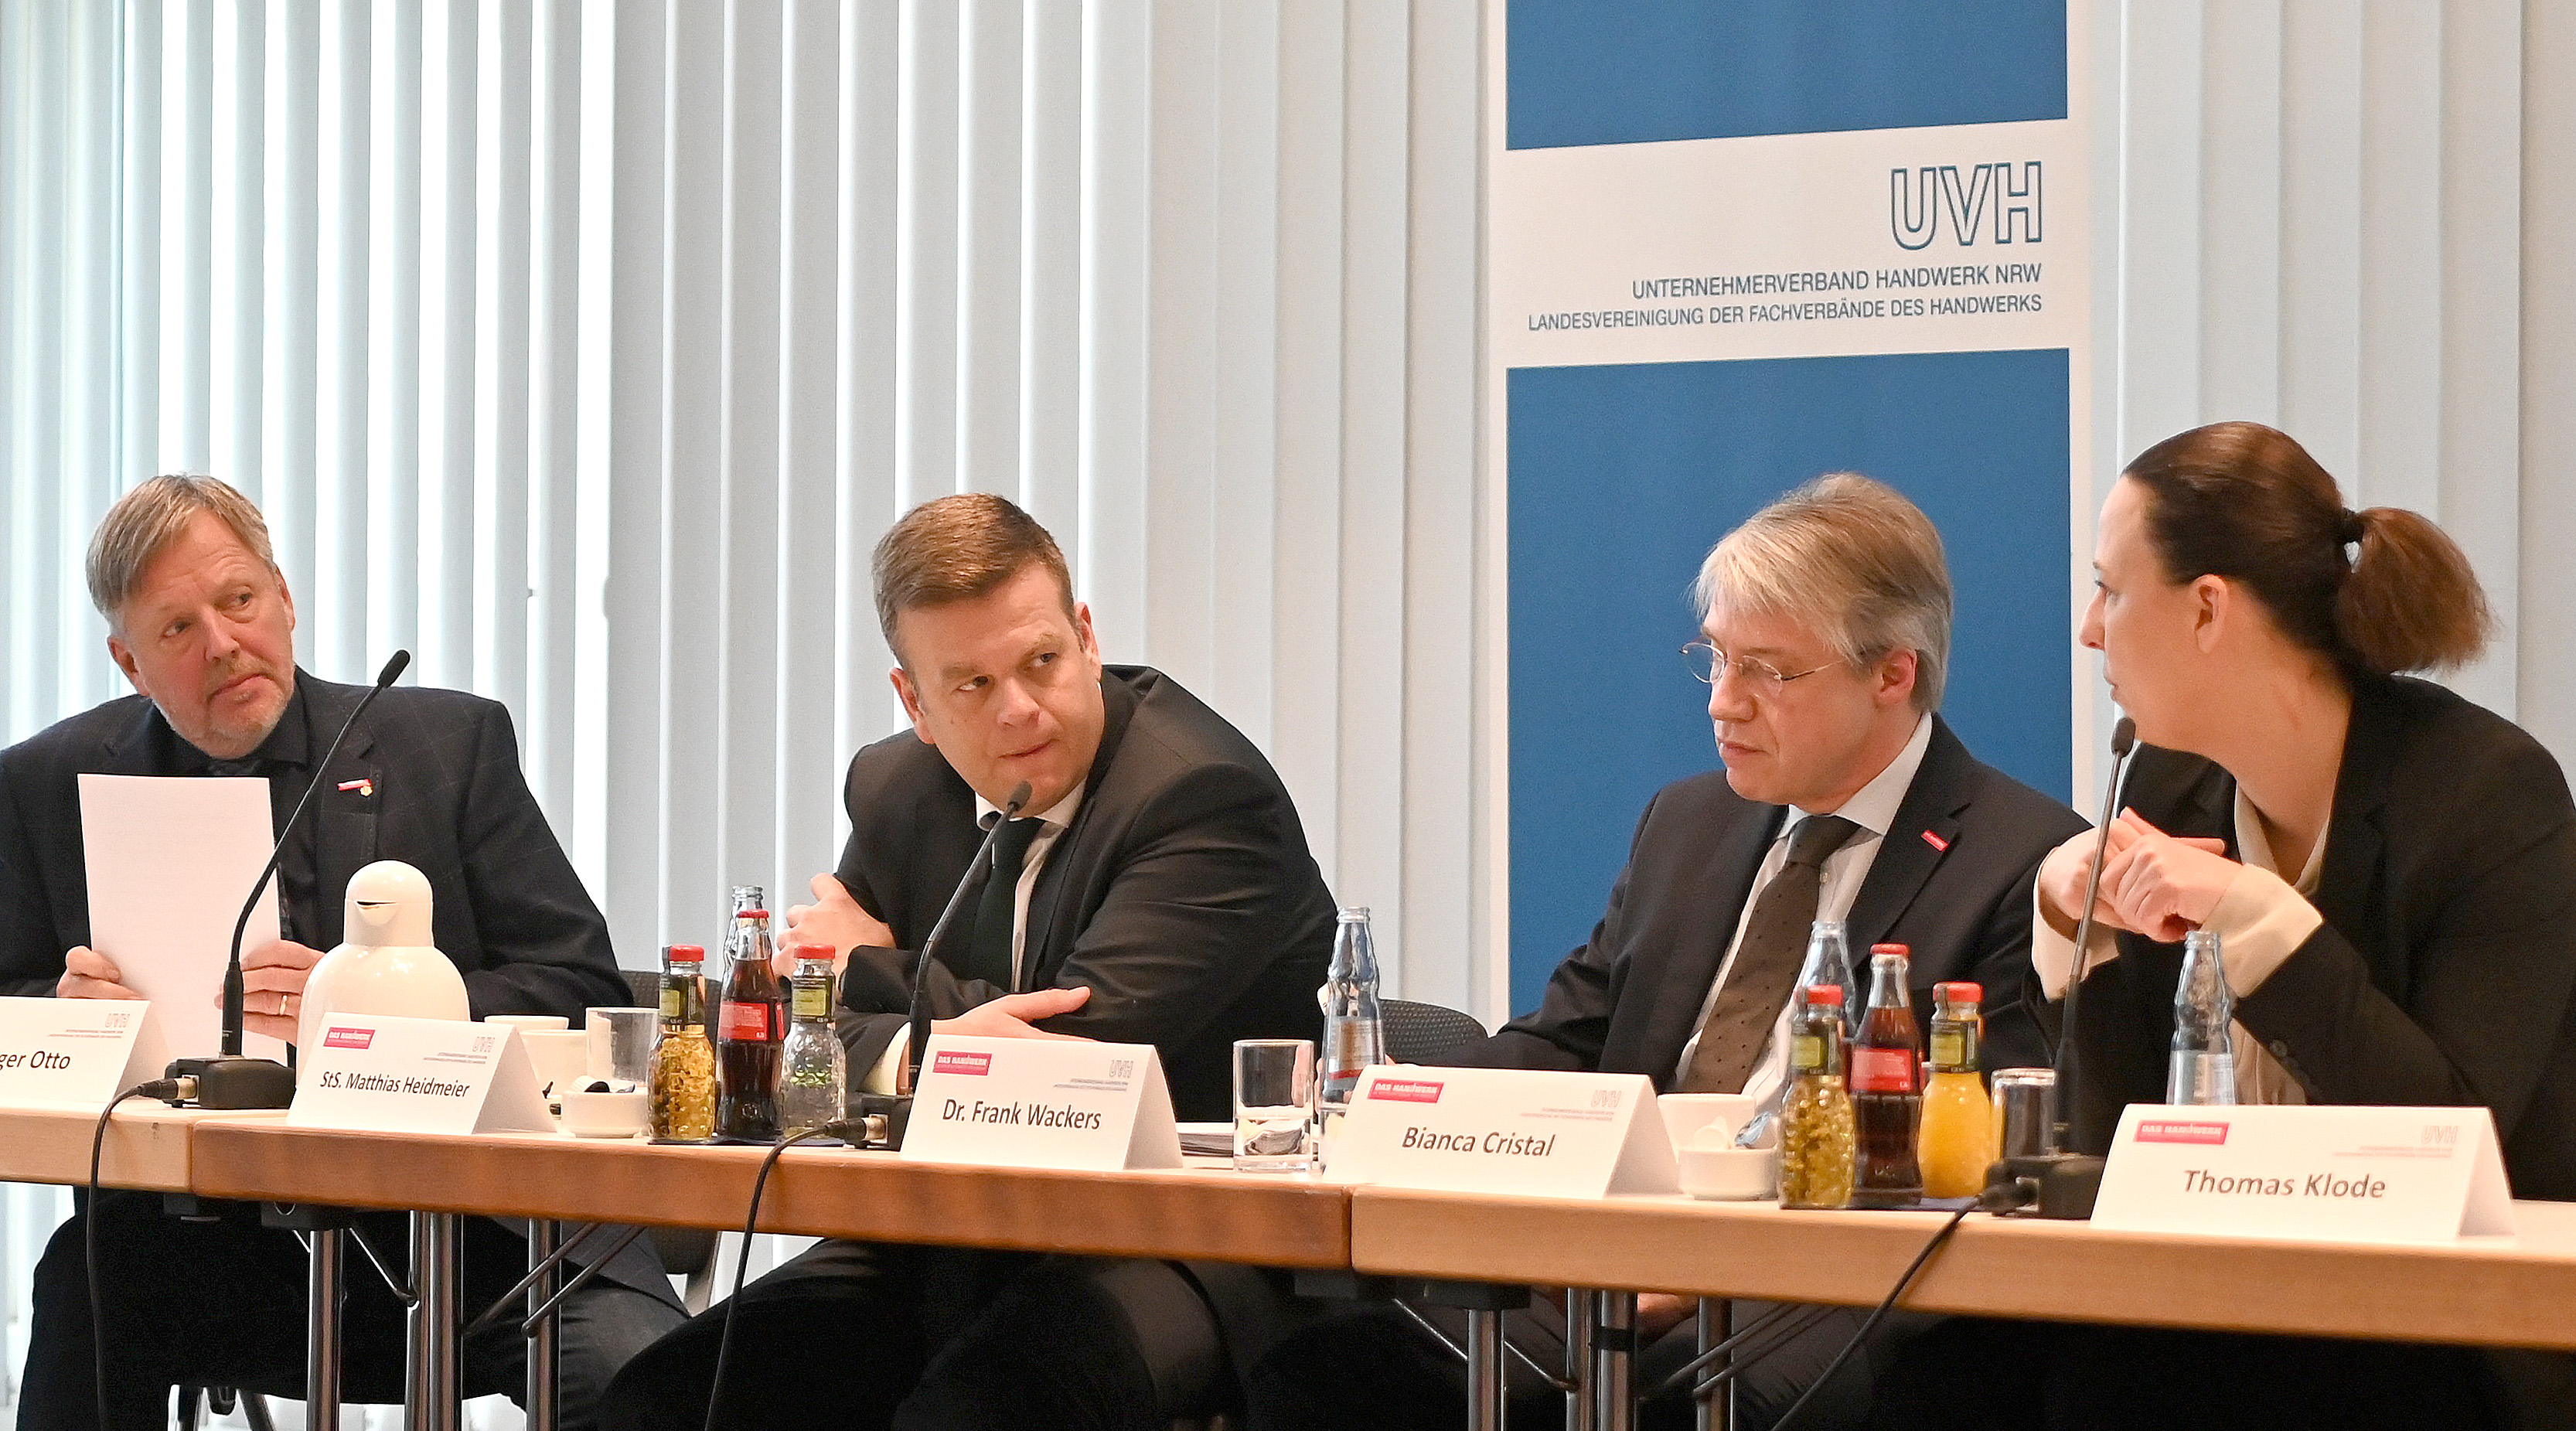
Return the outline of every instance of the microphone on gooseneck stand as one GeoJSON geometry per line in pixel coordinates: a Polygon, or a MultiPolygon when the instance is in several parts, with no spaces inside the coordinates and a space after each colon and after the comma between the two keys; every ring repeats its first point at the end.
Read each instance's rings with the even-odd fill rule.
{"type": "MultiPolygon", "coordinates": [[[[924,1002],[927,970],[935,952],[962,907],[969,891],[978,886],[979,878],[990,866],[993,842],[1007,822],[1017,817],[1032,797],[1033,787],[1024,780],[1012,790],[927,937],[917,953],[908,1006],[909,1044],[905,1060],[904,1087],[908,1090],[920,1072],[931,1021],[924,1002]]],[[[857,1100],[862,1116],[873,1126],[863,1134],[866,1147],[899,1147],[910,1103],[909,1092],[892,1095],[866,1095],[857,1100]]]]}
{"type": "Polygon", "coordinates": [[[2115,727],[2111,744],[2114,761],[2097,824],[2097,838],[2085,890],[2063,1004],[2057,1047],[2054,1114],[2046,1153],[2005,1158],[1988,1172],[1989,1197],[2000,1189],[2013,1193],[2031,1213],[2044,1218],[2078,1220],[2091,1218],[2106,1159],[2068,1150],[2068,1140],[2080,1066],[2076,1057],[2078,999],[2085,974],[2108,835],[2128,759],[2135,745],[2135,721],[2124,714],[2115,727]]]}
{"type": "Polygon", "coordinates": [[[285,842],[312,803],[342,742],[371,703],[401,675],[412,659],[409,650],[397,651],[382,667],[372,687],[346,719],[315,768],[310,782],[278,834],[270,857],[245,901],[233,931],[223,989],[221,1054],[175,1059],[168,1068],[171,1079],[194,1079],[196,1106],[225,1109],[284,1108],[291,1102],[294,1090],[294,1070],[273,1060],[243,1057],[245,1003],[242,946],[248,919],[280,863],[285,842]]]}

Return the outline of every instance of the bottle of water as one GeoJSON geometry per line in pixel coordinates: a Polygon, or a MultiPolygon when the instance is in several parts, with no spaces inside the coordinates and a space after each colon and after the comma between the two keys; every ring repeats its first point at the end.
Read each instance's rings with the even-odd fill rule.
{"type": "Polygon", "coordinates": [[[1367,908],[1344,908],[1339,911],[1335,945],[1325,984],[1317,991],[1324,1015],[1319,1084],[1323,1133],[1329,1140],[1367,1067],[1386,1062],[1379,996],[1379,975],[1367,908]]]}
{"type": "Polygon", "coordinates": [[[846,1052],[835,1031],[833,1015],[835,985],[833,949],[827,945],[798,946],[791,987],[792,1018],[783,1053],[784,1066],[779,1087],[779,1122],[783,1130],[794,1131],[825,1125],[843,1117],[846,1110],[846,1052]]]}
{"type": "Polygon", "coordinates": [[[2237,1101],[2232,1035],[2232,995],[2227,983],[2219,934],[2201,929],[2188,933],[2175,1002],[2176,1026],[2171,1045],[2167,1102],[2176,1105],[2234,1105],[2237,1101]]]}
{"type": "Polygon", "coordinates": [[[1842,921],[1818,920],[1812,924],[1808,951],[1790,1000],[1792,1009],[1804,1008],[1807,989],[1830,986],[1839,991],[1835,1003],[1841,1019],[1845,1039],[1855,1030],[1855,1006],[1866,1002],[1865,995],[1856,999],[1852,993],[1856,986],[1848,949],[1846,927],[1842,921]]]}

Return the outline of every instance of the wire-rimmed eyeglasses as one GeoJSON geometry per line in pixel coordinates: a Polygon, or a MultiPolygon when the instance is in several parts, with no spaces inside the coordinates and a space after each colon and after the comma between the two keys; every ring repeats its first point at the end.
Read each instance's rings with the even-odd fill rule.
{"type": "Polygon", "coordinates": [[[1795,673],[1784,673],[1768,663],[1752,657],[1730,657],[1707,641],[1694,641],[1679,649],[1693,676],[1705,684],[1715,684],[1722,669],[1730,666],[1756,695],[1766,697],[1776,696],[1786,684],[1827,668],[1832,662],[1795,673]]]}

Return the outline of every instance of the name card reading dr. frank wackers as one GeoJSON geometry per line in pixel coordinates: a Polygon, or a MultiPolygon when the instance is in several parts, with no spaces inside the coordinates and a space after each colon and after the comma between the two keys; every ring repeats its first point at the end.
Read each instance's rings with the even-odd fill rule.
{"type": "Polygon", "coordinates": [[[1178,1132],[1158,1055],[1152,1045],[940,1036],[929,1041],[901,1153],[908,1160],[1002,1166],[1110,1171],[1182,1166],[1178,1132]]]}
{"type": "Polygon", "coordinates": [[[2132,1106],[2126,1110],[2113,1142],[2092,1222],[2097,1228],[2304,1240],[2447,1244],[2462,1235],[2512,1234],[2513,1210],[2491,1115],[2485,1108],[2321,1106],[2132,1106]]]}

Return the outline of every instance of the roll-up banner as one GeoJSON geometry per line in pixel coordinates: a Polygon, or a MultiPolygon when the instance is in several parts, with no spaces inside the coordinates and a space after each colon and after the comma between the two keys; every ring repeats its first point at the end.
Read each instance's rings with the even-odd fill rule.
{"type": "Polygon", "coordinates": [[[1507,877],[1513,1009],[1534,1008],[1549,971],[1590,933],[1652,791],[1718,765],[1701,687],[1675,654],[1697,626],[1686,590],[1716,538],[1785,490],[1822,473],[1856,470],[1892,484],[1941,528],[1958,599],[1944,715],[1978,757],[2064,799],[2080,771],[2069,733],[2092,725],[2070,638],[2089,547],[2089,140],[2080,9],[2064,0],[1621,0],[1488,0],[1487,394],[1504,563],[1507,877]]]}

